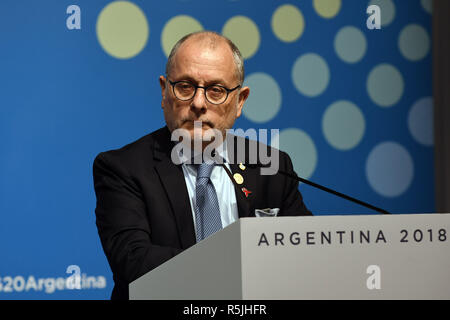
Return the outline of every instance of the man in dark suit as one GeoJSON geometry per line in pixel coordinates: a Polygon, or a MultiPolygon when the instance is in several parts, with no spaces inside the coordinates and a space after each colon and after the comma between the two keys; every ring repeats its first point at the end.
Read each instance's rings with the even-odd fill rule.
{"type": "MultiPolygon", "coordinates": [[[[259,168],[236,162],[237,149],[233,149],[231,159],[226,147],[231,143],[224,143],[226,166],[213,166],[211,177],[207,179],[215,199],[215,205],[206,210],[202,209],[195,185],[198,166],[187,163],[175,164],[173,151],[176,144],[171,137],[175,130],[184,130],[194,141],[196,124],[200,123],[200,128],[204,135],[212,129],[226,137],[225,141],[244,141],[245,149],[244,159],[249,159],[249,141],[227,135],[227,130],[233,127],[236,118],[240,116],[245,101],[251,89],[242,86],[244,78],[243,61],[238,49],[230,40],[211,32],[201,32],[186,36],[175,45],[169,57],[166,68],[166,76],[160,76],[162,103],[166,126],[120,149],[99,154],[94,162],[94,185],[97,198],[96,221],[102,245],[112,270],[115,283],[112,299],[128,299],[128,284],[139,277],[201,240],[199,228],[203,222],[201,214],[209,214],[213,207],[217,211],[220,229],[242,217],[255,216],[255,209],[274,208],[279,215],[312,215],[304,204],[296,181],[282,175],[261,175],[259,168]]],[[[293,174],[292,164],[288,155],[280,151],[279,156],[279,169],[293,174]]],[[[210,142],[203,137],[200,150],[204,150],[210,142]]],[[[271,152],[269,147],[259,144],[257,148],[266,148],[271,152]]]]}

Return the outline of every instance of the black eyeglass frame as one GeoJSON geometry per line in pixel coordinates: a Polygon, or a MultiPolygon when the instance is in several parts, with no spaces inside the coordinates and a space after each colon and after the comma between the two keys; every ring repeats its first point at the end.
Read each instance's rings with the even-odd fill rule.
{"type": "Polygon", "coordinates": [[[240,84],[235,87],[231,89],[228,88],[222,85],[217,84],[213,84],[208,86],[200,86],[196,85],[189,81],[185,80],[175,81],[171,81],[171,80],[167,78],[167,79],[172,86],[172,90],[175,97],[181,101],[188,101],[194,98],[196,94],[198,88],[200,88],[204,89],[204,95],[206,100],[210,103],[214,105],[220,105],[226,102],[227,99],[230,93],[235,90],[242,86],[240,84]],[[175,92],[175,85],[182,82],[187,83],[191,85],[195,88],[194,92],[191,98],[187,99],[180,99],[175,92]],[[218,103],[211,102],[208,98],[206,93],[209,87],[220,87],[226,90],[227,94],[225,98],[222,102],[218,103]]]}

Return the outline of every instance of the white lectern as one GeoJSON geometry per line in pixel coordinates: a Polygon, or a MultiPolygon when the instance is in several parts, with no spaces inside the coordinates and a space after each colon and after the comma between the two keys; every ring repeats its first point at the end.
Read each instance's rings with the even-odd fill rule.
{"type": "Polygon", "coordinates": [[[192,247],[131,283],[129,287],[130,299],[140,299],[233,300],[248,299],[252,300],[305,299],[450,299],[450,214],[405,214],[398,215],[332,216],[243,218],[192,247]]]}

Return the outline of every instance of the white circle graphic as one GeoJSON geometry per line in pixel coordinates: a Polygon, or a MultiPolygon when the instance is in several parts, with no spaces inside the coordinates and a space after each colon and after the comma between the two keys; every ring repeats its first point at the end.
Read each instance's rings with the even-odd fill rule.
{"type": "Polygon", "coordinates": [[[301,56],[294,63],[292,70],[292,79],[295,86],[300,93],[309,97],[315,97],[323,93],[326,89],[330,80],[330,73],[328,65],[322,57],[314,53],[309,53],[301,56]]]}
{"type": "Polygon", "coordinates": [[[373,102],[382,107],[390,107],[398,103],[402,96],[404,91],[404,80],[397,68],[389,64],[380,64],[372,69],[368,77],[367,86],[368,93],[373,102]]]}
{"type": "Polygon", "coordinates": [[[280,109],[282,100],[280,87],[274,79],[269,75],[265,73],[253,73],[246,77],[244,85],[250,87],[250,94],[243,108],[243,113],[245,117],[254,122],[259,123],[264,123],[270,121],[276,116],[280,109]]]}
{"type": "Polygon", "coordinates": [[[343,101],[338,101],[329,106],[325,112],[322,121],[322,131],[328,143],[335,148],[342,151],[353,149],[361,142],[365,131],[365,120],[363,115],[359,108],[356,105],[349,101],[341,100],[343,101]]]}
{"type": "Polygon", "coordinates": [[[400,32],[398,43],[401,54],[407,59],[413,61],[417,61],[423,59],[427,55],[430,50],[431,42],[428,33],[422,26],[415,24],[410,24],[402,29],[401,34],[400,32]]]}
{"type": "Polygon", "coordinates": [[[395,5],[392,0],[371,0],[368,5],[377,5],[380,7],[381,15],[381,27],[385,27],[392,23],[395,17],[396,13],[396,9],[395,5]]]}
{"type": "Polygon", "coordinates": [[[301,177],[307,179],[312,176],[317,166],[318,158],[316,146],[310,136],[305,132],[296,128],[288,128],[280,131],[279,136],[272,137],[271,145],[274,146],[274,139],[279,139],[279,149],[288,153],[291,158],[295,172],[301,177]]]}
{"type": "Polygon", "coordinates": [[[433,123],[433,99],[430,97],[426,97],[417,101],[412,107],[408,115],[408,127],[411,134],[416,141],[421,144],[427,146],[431,146],[434,144],[433,123]]]}
{"type": "Polygon", "coordinates": [[[367,48],[367,43],[366,39],[364,35],[358,28],[351,26],[347,26],[340,29],[335,38],[334,43],[335,50],[339,58],[345,62],[350,63],[355,63],[360,61],[364,56],[366,52],[367,48]]]}
{"type": "Polygon", "coordinates": [[[408,151],[402,146],[395,142],[385,142],[376,146],[369,154],[366,165],[366,172],[368,181],[371,187],[379,194],[386,197],[396,197],[401,195],[410,187],[414,174],[414,168],[413,161],[408,151]]]}

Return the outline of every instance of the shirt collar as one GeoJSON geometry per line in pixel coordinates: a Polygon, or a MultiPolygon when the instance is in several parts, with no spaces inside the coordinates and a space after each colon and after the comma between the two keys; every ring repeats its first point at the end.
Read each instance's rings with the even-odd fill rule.
{"type": "MultiPolygon", "coordinates": [[[[229,161],[228,157],[227,144],[227,139],[224,139],[223,143],[215,148],[216,153],[228,163],[229,161]]],[[[178,163],[184,164],[188,164],[193,165],[195,161],[187,161],[190,160],[185,154],[184,156],[183,151],[182,153],[183,148],[180,148],[178,152],[175,156],[178,157],[178,163]],[[186,162],[191,162],[189,163],[186,162]]],[[[194,157],[196,157],[200,156],[201,152],[196,150],[191,150],[191,159],[194,159],[194,157]]],[[[181,143],[183,142],[178,142],[181,143]]]]}

